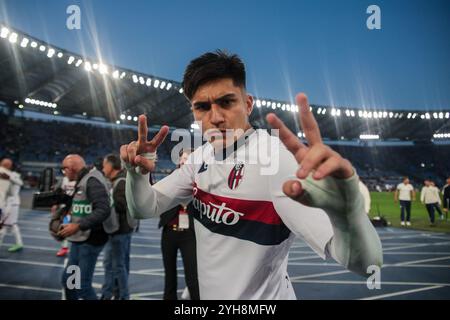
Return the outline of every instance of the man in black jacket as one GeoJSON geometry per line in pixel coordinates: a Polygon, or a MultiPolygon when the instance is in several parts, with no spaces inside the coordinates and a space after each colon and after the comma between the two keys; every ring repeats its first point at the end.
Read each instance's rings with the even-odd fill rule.
{"type": "Polygon", "coordinates": [[[58,235],[71,241],[71,246],[68,263],[64,271],[62,279],[62,284],[68,300],[75,300],[79,299],[92,300],[98,299],[92,285],[92,281],[96,263],[99,255],[108,239],[108,236],[103,228],[103,222],[110,216],[110,203],[105,179],[101,173],[96,169],[88,169],[83,158],[78,155],[68,155],[63,162],[63,170],[69,179],[77,181],[74,194],[70,208],[71,222],[67,224],[63,225],[58,235]]]}
{"type": "MultiPolygon", "coordinates": [[[[185,274],[185,280],[192,300],[199,300],[199,292],[197,272],[196,243],[193,218],[186,210],[187,205],[179,205],[164,213],[160,217],[159,228],[163,228],[161,244],[165,274],[165,279],[164,300],[177,300],[177,258],[178,248],[181,252],[185,274]]],[[[180,155],[179,166],[183,165],[192,150],[181,150],[180,155]]]]}
{"type": "Polygon", "coordinates": [[[126,172],[122,169],[120,157],[113,154],[105,156],[103,163],[103,172],[106,178],[108,178],[112,184],[111,192],[112,198],[112,214],[116,215],[118,223],[118,230],[109,235],[109,240],[105,248],[104,255],[105,281],[102,290],[102,299],[107,300],[112,299],[114,294],[116,298],[123,300],[129,299],[128,281],[131,237],[134,228],[136,224],[127,211],[127,204],[125,194],[125,182],[126,172]]]}

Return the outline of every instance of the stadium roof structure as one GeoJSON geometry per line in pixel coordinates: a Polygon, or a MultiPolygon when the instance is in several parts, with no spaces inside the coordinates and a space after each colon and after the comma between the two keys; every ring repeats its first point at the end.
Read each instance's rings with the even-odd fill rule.
{"type": "MultiPolygon", "coordinates": [[[[106,122],[129,125],[136,121],[139,114],[147,114],[152,125],[166,124],[178,128],[192,128],[193,120],[189,103],[183,93],[179,82],[112,65],[62,49],[0,23],[0,99],[13,109],[21,109],[59,115],[83,117],[87,119],[102,119],[106,122]]],[[[323,136],[331,140],[348,140],[395,139],[413,141],[429,141],[433,139],[450,139],[450,107],[446,110],[381,110],[311,105],[312,110],[319,124],[323,136]]],[[[302,136],[298,123],[298,108],[291,102],[255,97],[255,107],[251,117],[251,122],[262,128],[267,127],[265,115],[270,112],[275,112],[295,132],[302,136]]]]}

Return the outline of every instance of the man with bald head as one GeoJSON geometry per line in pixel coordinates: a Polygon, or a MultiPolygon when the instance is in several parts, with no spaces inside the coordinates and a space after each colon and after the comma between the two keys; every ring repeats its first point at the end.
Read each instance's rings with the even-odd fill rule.
{"type": "Polygon", "coordinates": [[[62,284],[65,290],[67,300],[74,300],[81,299],[88,300],[96,300],[97,296],[92,286],[92,280],[98,256],[102,250],[108,239],[107,234],[104,229],[103,224],[110,215],[110,203],[106,181],[101,172],[96,169],[95,167],[91,169],[87,168],[84,160],[80,155],[72,154],[63,159],[62,168],[68,179],[77,181],[71,205],[69,211],[71,222],[62,226],[58,234],[62,237],[68,239],[71,243],[69,259],[67,266],[63,273],[62,284]],[[72,265],[79,266],[81,274],[81,288],[70,289],[71,282],[69,278],[73,273],[67,271],[67,267],[72,265]]]}
{"type": "Polygon", "coordinates": [[[19,173],[13,171],[14,164],[12,160],[7,157],[0,162],[0,179],[2,185],[0,193],[3,193],[0,197],[4,199],[0,201],[4,203],[2,206],[0,203],[0,208],[3,207],[3,214],[1,218],[1,222],[4,227],[0,229],[0,247],[4,237],[9,230],[14,234],[16,243],[7,250],[10,252],[16,252],[22,250],[23,246],[22,238],[20,232],[20,230],[17,224],[20,204],[20,189],[23,183],[19,173]]]}

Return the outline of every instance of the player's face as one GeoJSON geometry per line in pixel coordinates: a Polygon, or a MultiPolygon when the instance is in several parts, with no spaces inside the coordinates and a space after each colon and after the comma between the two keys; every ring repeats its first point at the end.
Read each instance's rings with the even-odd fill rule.
{"type": "Polygon", "coordinates": [[[405,179],[404,182],[404,184],[409,184],[409,179],[405,179]]]}
{"type": "Polygon", "coordinates": [[[234,85],[232,79],[225,78],[206,83],[198,88],[191,101],[194,118],[202,127],[202,132],[205,138],[217,148],[229,146],[242,134],[251,127],[248,121],[248,119],[253,107],[253,98],[246,93],[245,89],[234,85]]]}
{"type": "Polygon", "coordinates": [[[105,177],[109,178],[112,171],[112,166],[108,161],[104,160],[103,161],[103,166],[102,170],[105,176],[105,177]]]}
{"type": "Polygon", "coordinates": [[[78,174],[74,168],[73,163],[70,161],[65,159],[62,164],[62,168],[64,172],[64,174],[70,181],[78,179],[77,178],[78,174]]]}

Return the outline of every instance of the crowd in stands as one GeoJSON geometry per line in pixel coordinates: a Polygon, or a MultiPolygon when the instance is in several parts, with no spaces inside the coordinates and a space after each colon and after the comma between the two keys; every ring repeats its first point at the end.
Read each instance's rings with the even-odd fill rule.
{"type": "MultiPolygon", "coordinates": [[[[55,163],[60,164],[66,154],[75,153],[82,155],[88,163],[92,164],[100,157],[112,152],[118,152],[121,145],[136,139],[137,131],[132,129],[126,128],[103,127],[90,124],[50,121],[13,117],[8,117],[0,112],[0,157],[10,157],[18,163],[32,162],[55,163]]],[[[352,162],[361,177],[371,190],[387,191],[394,187],[403,176],[408,176],[414,181],[420,184],[426,177],[436,181],[438,185],[443,184],[445,177],[450,176],[450,164],[447,157],[450,152],[450,146],[428,145],[393,147],[385,146],[381,147],[331,146],[337,151],[352,162]]],[[[170,159],[170,153],[175,143],[167,139],[158,151],[158,170],[155,175],[157,181],[176,167],[170,159]]]]}

